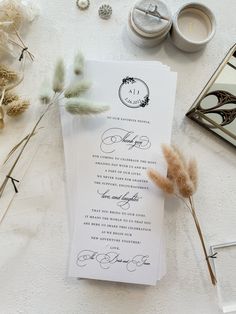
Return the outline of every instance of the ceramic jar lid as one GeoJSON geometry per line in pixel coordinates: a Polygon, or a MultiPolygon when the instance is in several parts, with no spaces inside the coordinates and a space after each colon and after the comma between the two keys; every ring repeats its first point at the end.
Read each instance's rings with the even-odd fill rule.
{"type": "Polygon", "coordinates": [[[131,24],[135,31],[141,36],[149,38],[160,37],[168,33],[171,27],[172,23],[172,17],[170,12],[166,4],[159,0],[152,0],[150,4],[150,0],[142,0],[137,2],[134,8],[132,9],[130,19],[131,24]]]}

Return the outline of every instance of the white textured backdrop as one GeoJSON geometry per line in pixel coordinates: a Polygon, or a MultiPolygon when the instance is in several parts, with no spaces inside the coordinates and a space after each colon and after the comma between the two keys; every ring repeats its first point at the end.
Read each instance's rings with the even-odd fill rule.
{"type": "MultiPolygon", "coordinates": [[[[167,199],[166,204],[165,222],[166,229],[168,274],[156,287],[146,287],[123,284],[81,280],[69,281],[66,276],[69,237],[67,212],[65,207],[63,147],[58,112],[54,110],[44,122],[44,127],[34,140],[38,144],[33,148],[27,161],[28,167],[20,186],[20,193],[14,197],[7,216],[0,228],[0,314],[121,314],[217,314],[221,313],[217,303],[216,289],[211,286],[199,241],[190,216],[180,203],[167,199]]],[[[236,179],[236,151],[226,143],[210,134],[185,118],[185,114],[228,50],[236,41],[236,0],[209,0],[201,1],[214,11],[217,21],[217,34],[204,52],[192,54],[185,54],[175,48],[168,39],[159,47],[149,50],[143,50],[132,45],[124,35],[128,12],[135,1],[127,0],[107,0],[113,6],[113,17],[107,21],[99,20],[97,13],[101,0],[91,0],[91,8],[83,13],[76,8],[75,0],[40,0],[41,15],[32,25],[25,38],[36,58],[34,63],[27,66],[26,77],[20,88],[22,94],[29,95],[32,102],[31,108],[23,118],[14,123],[8,123],[6,129],[0,133],[0,163],[11,147],[23,136],[39,113],[37,91],[43,78],[51,74],[56,58],[61,56],[69,61],[79,47],[87,58],[125,60],[159,60],[178,73],[178,81],[172,138],[173,143],[179,145],[187,154],[196,156],[199,164],[200,185],[195,199],[200,219],[207,243],[212,244],[236,240],[236,199],[235,195],[236,179]]],[[[173,14],[186,0],[167,0],[167,4],[171,7],[173,14]]]]}

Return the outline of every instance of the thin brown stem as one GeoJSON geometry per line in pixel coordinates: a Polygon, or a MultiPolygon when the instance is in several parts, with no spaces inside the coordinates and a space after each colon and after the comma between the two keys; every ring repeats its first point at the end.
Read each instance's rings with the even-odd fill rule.
{"type": "Polygon", "coordinates": [[[191,206],[187,205],[189,204],[183,199],[185,198],[183,198],[179,195],[176,193],[174,193],[175,196],[183,202],[188,209],[189,209],[191,214],[192,214],[192,211],[191,206]]]}
{"type": "Polygon", "coordinates": [[[35,124],[33,128],[29,134],[17,157],[15,161],[9,171],[0,187],[0,198],[1,198],[7,184],[8,180],[16,166],[24,151],[27,145],[32,137],[35,133],[38,126],[43,118],[50,108],[54,103],[57,99],[54,93],[54,95],[51,101],[47,106],[47,107],[38,119],[35,124]]]}
{"type": "MultiPolygon", "coordinates": [[[[16,36],[23,46],[23,48],[26,48],[27,47],[23,41],[17,30],[15,28],[15,34],[16,36]]],[[[27,50],[26,52],[29,56],[32,61],[34,61],[34,55],[27,50]]]]}
{"type": "MultiPolygon", "coordinates": [[[[4,162],[3,161],[3,166],[5,165],[10,158],[14,153],[27,139],[29,135],[28,133],[24,138],[17,143],[10,151],[7,156],[4,162]]],[[[37,133],[35,133],[31,136],[33,136],[37,133]]]]}
{"type": "Polygon", "coordinates": [[[200,225],[199,221],[196,214],[195,208],[193,203],[193,199],[190,197],[189,196],[189,201],[192,211],[192,216],[194,220],[195,224],[200,240],[203,250],[207,264],[208,269],[211,279],[212,284],[215,285],[216,285],[217,281],[213,271],[211,265],[209,261],[209,257],[207,253],[207,251],[204,240],[200,225]]]}

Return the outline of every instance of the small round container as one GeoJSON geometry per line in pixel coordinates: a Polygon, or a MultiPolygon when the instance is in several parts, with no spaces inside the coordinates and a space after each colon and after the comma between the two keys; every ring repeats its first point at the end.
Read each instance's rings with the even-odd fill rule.
{"type": "Polygon", "coordinates": [[[215,17],[211,10],[207,7],[199,3],[188,3],[180,8],[175,15],[173,19],[173,25],[171,31],[171,36],[172,40],[176,47],[186,52],[195,52],[200,50],[204,48],[207,44],[213,37],[215,33],[216,25],[215,17]]]}
{"type": "Polygon", "coordinates": [[[129,38],[137,45],[141,47],[153,47],[157,45],[165,39],[169,32],[171,28],[172,24],[172,19],[171,14],[166,4],[159,0],[152,0],[150,3],[150,0],[142,0],[137,2],[134,7],[131,11],[129,16],[127,29],[129,38]]]}

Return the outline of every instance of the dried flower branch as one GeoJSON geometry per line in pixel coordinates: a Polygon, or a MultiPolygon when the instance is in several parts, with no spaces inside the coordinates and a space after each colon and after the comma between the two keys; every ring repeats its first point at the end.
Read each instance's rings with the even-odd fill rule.
{"type": "MultiPolygon", "coordinates": [[[[9,160],[9,156],[12,156],[19,148],[20,150],[13,164],[4,180],[0,186],[0,198],[1,198],[8,182],[9,178],[12,174],[19,161],[32,137],[34,136],[38,129],[41,122],[45,116],[52,106],[56,105],[61,99],[65,99],[65,95],[63,95],[64,81],[65,73],[63,60],[59,60],[55,66],[53,84],[52,88],[54,91],[54,95],[50,91],[51,96],[47,93],[40,93],[40,101],[47,104],[47,105],[43,112],[37,120],[30,133],[14,147],[8,155],[7,160],[9,160]]],[[[81,116],[91,114],[99,114],[109,109],[109,106],[99,106],[93,103],[86,100],[80,100],[76,98],[70,98],[65,107],[68,112],[81,116]]],[[[28,106],[29,102],[16,99],[11,102],[6,102],[6,106],[5,104],[4,107],[9,108],[7,113],[13,116],[20,112],[25,110],[28,106]]],[[[80,84],[78,83],[77,87],[80,86],[81,92],[89,87],[87,82],[86,85],[84,80],[80,84]]],[[[7,209],[0,220],[0,224],[1,224],[6,215],[7,209]]],[[[1,122],[1,110],[0,112],[0,124],[1,122]]],[[[2,107],[0,104],[0,111],[2,107]]],[[[2,96],[2,102],[4,97],[2,96]]],[[[66,89],[67,91],[70,89],[66,89]]]]}
{"type": "Polygon", "coordinates": [[[186,159],[180,151],[175,147],[164,145],[162,147],[163,154],[165,158],[168,165],[168,178],[164,177],[153,169],[149,169],[148,174],[149,178],[163,191],[168,194],[174,195],[178,197],[186,204],[189,209],[194,221],[201,243],[206,261],[212,284],[216,285],[217,281],[216,279],[210,263],[205,244],[199,221],[197,217],[196,210],[194,206],[193,199],[193,195],[196,191],[197,187],[197,181],[198,177],[196,160],[192,159],[187,163],[186,159]]]}
{"type": "Polygon", "coordinates": [[[21,56],[26,52],[33,61],[33,55],[28,51],[28,47],[24,43],[19,33],[20,29],[21,29],[22,25],[28,23],[32,21],[36,15],[36,10],[33,9],[32,5],[28,4],[22,0],[4,0],[0,2],[0,53],[5,53],[12,54],[13,50],[13,45],[16,47],[21,49],[21,56]]]}
{"type": "Polygon", "coordinates": [[[13,117],[21,114],[28,108],[29,104],[29,102],[24,100],[20,100],[18,96],[12,93],[8,92],[10,90],[17,86],[23,80],[23,76],[16,72],[6,67],[7,66],[0,65],[0,96],[1,94],[0,109],[1,113],[0,114],[0,128],[3,129],[5,124],[4,121],[5,113],[9,116],[13,117]]]}

